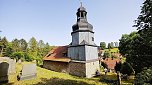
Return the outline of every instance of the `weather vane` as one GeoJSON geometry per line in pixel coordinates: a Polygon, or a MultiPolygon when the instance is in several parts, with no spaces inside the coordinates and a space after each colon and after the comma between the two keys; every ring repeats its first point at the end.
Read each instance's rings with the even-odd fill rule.
{"type": "Polygon", "coordinates": [[[82,6],[82,0],[78,0],[80,1],[81,8],[82,6]]]}

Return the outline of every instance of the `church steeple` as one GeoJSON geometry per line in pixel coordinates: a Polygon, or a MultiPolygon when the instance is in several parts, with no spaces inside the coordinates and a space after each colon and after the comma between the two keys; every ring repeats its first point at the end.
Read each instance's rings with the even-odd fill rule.
{"type": "Polygon", "coordinates": [[[77,14],[77,20],[76,24],[75,24],[72,26],[73,30],[73,32],[80,31],[85,31],[83,30],[93,32],[93,27],[89,22],[88,24],[87,17],[87,13],[86,9],[82,6],[82,1],[81,4],[77,11],[76,16],[77,14]]]}
{"type": "Polygon", "coordinates": [[[82,2],[80,2],[81,6],[78,8],[77,13],[77,21],[80,21],[80,19],[84,19],[87,20],[86,14],[87,15],[86,9],[82,6],[82,2]]]}

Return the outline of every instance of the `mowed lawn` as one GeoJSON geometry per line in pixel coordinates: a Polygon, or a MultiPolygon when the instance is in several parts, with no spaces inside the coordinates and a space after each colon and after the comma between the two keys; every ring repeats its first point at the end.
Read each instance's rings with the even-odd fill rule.
{"type": "MultiPolygon", "coordinates": [[[[6,85],[111,85],[113,84],[108,84],[105,82],[100,82],[100,79],[104,79],[105,77],[103,71],[102,74],[100,77],[88,78],[84,78],[73,76],[63,73],[56,72],[52,71],[39,67],[37,67],[37,77],[34,79],[29,80],[25,80],[17,81],[17,75],[21,69],[21,67],[22,65],[17,64],[17,73],[13,75],[10,75],[9,78],[9,83],[6,85]]],[[[106,79],[111,80],[116,80],[116,74],[114,73],[108,73],[108,77],[107,75],[106,79]]],[[[130,83],[128,83],[128,81],[122,81],[125,83],[122,85],[133,85],[130,83]]]]}

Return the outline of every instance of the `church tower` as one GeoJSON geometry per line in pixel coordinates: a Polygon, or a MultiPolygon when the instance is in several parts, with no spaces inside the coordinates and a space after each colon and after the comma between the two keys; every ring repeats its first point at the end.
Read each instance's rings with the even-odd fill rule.
{"type": "Polygon", "coordinates": [[[82,3],[81,5],[78,9],[76,14],[77,16],[77,20],[76,25],[75,23],[72,27],[72,33],[71,31],[72,38],[72,42],[69,46],[68,51],[68,56],[71,60],[71,63],[69,65],[69,73],[73,75],[85,77],[89,77],[87,78],[94,76],[96,71],[99,70],[98,52],[96,44],[94,42],[94,36],[93,27],[89,22],[88,24],[87,17],[87,13],[86,9],[82,6],[82,3]]]}

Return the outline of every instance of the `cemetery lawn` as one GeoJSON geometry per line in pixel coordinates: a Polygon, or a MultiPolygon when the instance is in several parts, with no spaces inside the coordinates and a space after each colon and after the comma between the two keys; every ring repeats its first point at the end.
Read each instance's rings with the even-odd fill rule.
{"type": "MultiPolygon", "coordinates": [[[[17,81],[17,78],[16,77],[19,72],[21,69],[21,65],[17,64],[16,66],[17,72],[16,74],[12,75],[9,76],[9,83],[6,85],[110,85],[112,84],[107,84],[107,82],[101,82],[100,79],[103,80],[101,79],[105,79],[104,73],[102,71],[102,75],[100,77],[88,78],[84,78],[73,76],[63,73],[56,72],[52,71],[39,67],[37,67],[37,77],[33,79],[29,80],[25,80],[17,81]]],[[[111,80],[116,80],[116,74],[114,73],[108,73],[108,77],[107,75],[106,79],[111,80]]],[[[123,83],[123,85],[132,85],[131,82],[132,84],[133,80],[130,80],[126,81],[122,81],[123,83]]],[[[27,61],[26,63],[28,63],[27,61]]]]}

